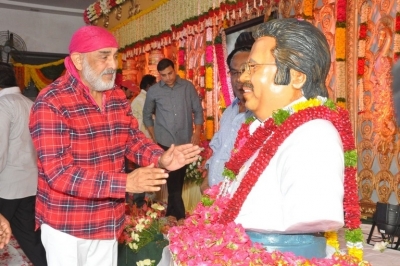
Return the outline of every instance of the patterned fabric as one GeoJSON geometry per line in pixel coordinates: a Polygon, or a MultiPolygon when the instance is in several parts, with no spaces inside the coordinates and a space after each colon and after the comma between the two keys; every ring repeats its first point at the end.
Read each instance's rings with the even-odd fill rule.
{"type": "Polygon", "coordinates": [[[146,166],[152,163],[157,164],[163,150],[144,136],[142,132],[138,130],[138,123],[132,115],[131,109],[122,90],[118,89],[112,89],[103,93],[103,108],[99,108],[86,87],[68,72],[41,92],[31,110],[30,125],[31,136],[38,153],[39,178],[36,211],[36,226],[38,227],[43,223],[63,232],[85,239],[110,239],[118,237],[122,229],[124,218],[124,210],[126,179],[124,171],[124,156],[139,165],[146,166]]]}

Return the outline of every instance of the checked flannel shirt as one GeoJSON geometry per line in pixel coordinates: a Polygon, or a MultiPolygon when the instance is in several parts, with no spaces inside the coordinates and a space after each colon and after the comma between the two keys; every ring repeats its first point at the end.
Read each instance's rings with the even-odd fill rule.
{"type": "Polygon", "coordinates": [[[89,239],[110,239],[117,238],[123,229],[126,180],[127,176],[124,172],[124,155],[141,166],[146,166],[152,163],[157,164],[163,150],[146,137],[138,128],[137,120],[132,116],[131,108],[122,90],[114,88],[103,93],[103,106],[102,111],[89,93],[89,89],[66,71],[66,74],[47,87],[43,89],[32,107],[29,126],[32,138],[38,154],[38,165],[39,175],[36,208],[36,227],[44,223],[58,230],[80,238],[89,239]]]}

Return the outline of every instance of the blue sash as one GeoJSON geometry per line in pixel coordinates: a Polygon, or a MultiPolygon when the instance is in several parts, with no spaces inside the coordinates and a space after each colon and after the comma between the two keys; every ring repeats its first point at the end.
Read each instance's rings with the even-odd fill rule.
{"type": "Polygon", "coordinates": [[[323,236],[316,236],[309,234],[283,235],[285,234],[270,234],[262,233],[251,231],[246,231],[247,234],[253,242],[259,243],[263,245],[267,251],[271,252],[277,250],[281,252],[291,252],[298,256],[301,256],[308,259],[315,258],[326,258],[326,238],[323,236]]]}

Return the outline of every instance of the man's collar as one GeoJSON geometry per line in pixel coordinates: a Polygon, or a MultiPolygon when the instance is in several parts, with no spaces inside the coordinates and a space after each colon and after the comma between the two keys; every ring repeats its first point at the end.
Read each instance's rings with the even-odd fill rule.
{"type": "MultiPolygon", "coordinates": [[[[182,80],[178,74],[176,74],[176,79],[174,85],[180,83],[181,79],[182,80]]],[[[166,86],[170,87],[167,85],[166,84],[163,80],[160,80],[160,86],[166,86]]]]}
{"type": "Polygon", "coordinates": [[[19,87],[15,86],[16,87],[11,87],[5,88],[0,90],[0,97],[7,94],[21,93],[21,91],[19,87]]]}

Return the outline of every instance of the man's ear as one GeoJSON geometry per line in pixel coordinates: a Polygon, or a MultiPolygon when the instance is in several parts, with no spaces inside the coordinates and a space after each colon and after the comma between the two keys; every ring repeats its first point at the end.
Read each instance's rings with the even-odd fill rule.
{"type": "Polygon", "coordinates": [[[83,55],[80,53],[75,52],[70,55],[70,56],[73,63],[77,70],[80,71],[83,69],[83,55]]]}
{"type": "Polygon", "coordinates": [[[290,72],[291,78],[291,82],[294,88],[297,89],[301,89],[306,81],[306,75],[304,73],[297,71],[293,69],[291,69],[290,72]]]}

